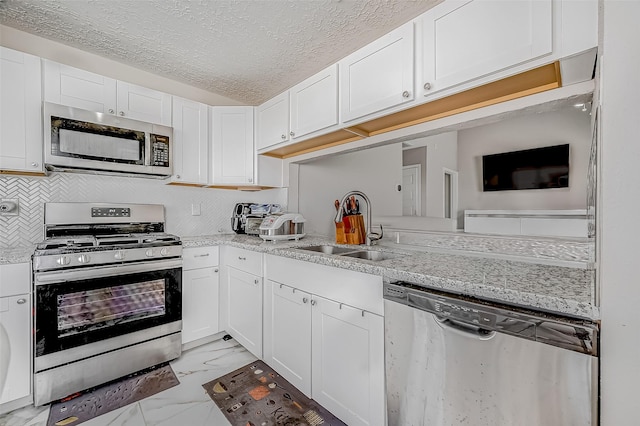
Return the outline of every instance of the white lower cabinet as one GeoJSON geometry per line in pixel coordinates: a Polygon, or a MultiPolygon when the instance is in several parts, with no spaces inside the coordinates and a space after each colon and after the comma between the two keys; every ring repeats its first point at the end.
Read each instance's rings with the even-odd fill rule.
{"type": "Polygon", "coordinates": [[[377,300],[382,303],[380,277],[268,255],[266,263],[267,277],[265,284],[264,361],[305,394],[315,400],[349,425],[385,425],[384,356],[384,323],[382,309],[377,300]]]}
{"type": "Polygon", "coordinates": [[[385,416],[384,377],[384,317],[314,295],[313,301],[311,334],[312,338],[312,395],[315,400],[350,425],[383,425],[385,416]]]}
{"type": "Polygon", "coordinates": [[[222,328],[255,356],[262,359],[263,349],[263,289],[262,266],[262,253],[255,252],[225,245],[223,249],[223,258],[225,273],[224,283],[221,288],[221,314],[222,328]]]}
{"type": "Polygon", "coordinates": [[[33,358],[31,342],[31,330],[32,306],[30,293],[31,285],[30,278],[31,268],[29,263],[0,265],[0,383],[2,391],[0,397],[0,413],[10,411],[30,403],[32,376],[32,369],[31,362],[33,358]]]}
{"type": "Polygon", "coordinates": [[[220,283],[219,276],[219,259],[217,247],[203,247],[199,248],[185,248],[183,253],[182,300],[182,345],[214,335],[220,331],[219,323],[219,287],[220,283]]]}
{"type": "Polygon", "coordinates": [[[311,294],[299,290],[292,287],[279,284],[273,281],[267,280],[265,293],[264,360],[273,368],[307,396],[311,398],[311,369],[312,345],[311,326],[312,328],[311,294]]]}
{"type": "Polygon", "coordinates": [[[258,358],[262,358],[262,278],[252,274],[231,267],[227,267],[228,287],[228,325],[227,332],[237,340],[237,341],[258,358]]]}

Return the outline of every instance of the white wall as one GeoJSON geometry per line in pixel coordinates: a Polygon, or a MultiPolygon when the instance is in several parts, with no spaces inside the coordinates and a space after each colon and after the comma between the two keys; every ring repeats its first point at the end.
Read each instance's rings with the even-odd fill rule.
{"type": "MultiPolygon", "coordinates": [[[[364,192],[371,200],[373,207],[372,211],[374,215],[402,215],[402,197],[395,187],[402,182],[401,166],[402,162],[401,143],[350,153],[318,160],[300,165],[298,177],[298,209],[307,220],[305,232],[330,236],[335,235],[335,226],[333,220],[335,216],[334,200],[341,199],[349,190],[358,190],[364,192]]],[[[361,212],[366,215],[364,202],[360,201],[361,212]]]]}
{"type": "MultiPolygon", "coordinates": [[[[426,167],[423,167],[423,188],[424,198],[422,201],[422,216],[437,217],[444,218],[444,169],[454,170],[458,170],[457,157],[457,132],[448,132],[441,134],[424,138],[420,138],[409,141],[411,147],[415,147],[422,146],[426,147],[426,167]]],[[[405,162],[402,164],[407,165],[416,163],[405,162]]],[[[413,161],[413,158],[406,158],[407,161],[413,161]]]]}
{"type": "Polygon", "coordinates": [[[458,132],[459,208],[459,221],[462,217],[464,209],[586,209],[587,185],[587,174],[591,136],[590,116],[578,108],[571,108],[563,110],[525,116],[503,121],[458,132]],[[482,192],[482,155],[562,144],[570,143],[570,161],[569,188],[486,192],[482,192]]]}
{"type": "Polygon", "coordinates": [[[640,233],[637,223],[640,210],[640,109],[638,105],[640,81],[640,1],[604,1],[604,15],[602,57],[602,84],[601,149],[600,154],[601,178],[599,183],[598,238],[599,246],[598,257],[601,298],[601,369],[601,426],[637,425],[640,421],[638,415],[638,397],[640,341],[637,336],[640,329],[640,288],[638,260],[640,233]]]}
{"type": "Polygon", "coordinates": [[[163,77],[90,53],[5,26],[0,25],[0,45],[37,56],[113,78],[175,95],[214,106],[225,105],[242,105],[242,103],[220,95],[197,88],[163,77]]]}

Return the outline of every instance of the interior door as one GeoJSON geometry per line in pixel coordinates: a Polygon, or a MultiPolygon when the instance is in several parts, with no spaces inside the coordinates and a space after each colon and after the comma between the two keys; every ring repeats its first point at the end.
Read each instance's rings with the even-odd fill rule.
{"type": "Polygon", "coordinates": [[[421,167],[418,163],[418,165],[403,166],[402,189],[403,205],[402,203],[403,216],[421,216],[421,167]]]}

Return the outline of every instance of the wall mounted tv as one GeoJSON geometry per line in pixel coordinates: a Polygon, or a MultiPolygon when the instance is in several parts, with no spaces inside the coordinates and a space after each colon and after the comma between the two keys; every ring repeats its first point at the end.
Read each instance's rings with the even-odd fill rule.
{"type": "Polygon", "coordinates": [[[565,188],[569,186],[569,144],[560,145],[510,152],[482,156],[483,178],[483,191],[521,190],[530,189],[565,188]]]}

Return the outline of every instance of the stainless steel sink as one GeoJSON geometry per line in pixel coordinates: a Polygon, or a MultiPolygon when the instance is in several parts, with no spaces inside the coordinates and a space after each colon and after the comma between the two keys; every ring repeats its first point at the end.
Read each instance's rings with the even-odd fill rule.
{"type": "Polygon", "coordinates": [[[355,249],[353,248],[328,245],[320,245],[316,246],[300,247],[297,249],[316,252],[325,254],[329,254],[362,259],[373,261],[379,261],[396,258],[402,256],[398,254],[379,251],[355,249]]]}
{"type": "Polygon", "coordinates": [[[369,251],[363,250],[365,251],[357,251],[348,253],[344,253],[343,256],[369,260],[374,261],[379,261],[396,258],[400,257],[402,255],[392,253],[377,251],[369,251]]]}
{"type": "Polygon", "coordinates": [[[300,247],[297,249],[322,253],[327,254],[333,254],[338,255],[343,254],[349,252],[353,252],[354,250],[353,248],[333,246],[331,245],[320,245],[316,246],[300,247]]]}

